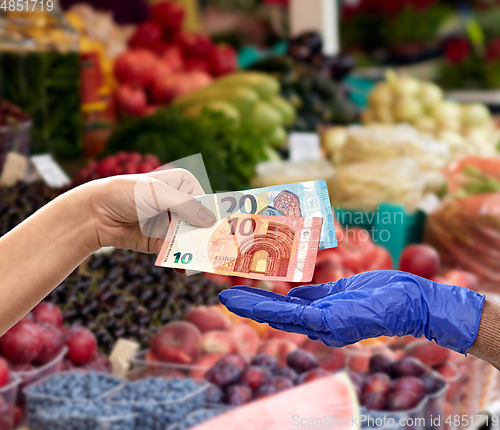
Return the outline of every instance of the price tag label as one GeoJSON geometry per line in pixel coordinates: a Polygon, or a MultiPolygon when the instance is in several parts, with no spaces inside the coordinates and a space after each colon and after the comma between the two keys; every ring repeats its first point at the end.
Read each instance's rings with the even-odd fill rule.
{"type": "Polygon", "coordinates": [[[291,161],[316,160],[321,159],[320,142],[320,136],[316,133],[311,133],[295,132],[290,134],[289,144],[290,148],[290,157],[291,161]]]}
{"type": "Polygon", "coordinates": [[[120,376],[124,377],[127,373],[129,369],[132,360],[139,350],[140,346],[138,343],[128,340],[120,338],[117,342],[110,355],[110,361],[112,365],[112,371],[114,375],[120,376]]]}
{"type": "Polygon", "coordinates": [[[0,186],[4,186],[8,187],[13,185],[23,178],[28,163],[28,159],[23,155],[19,154],[15,152],[9,152],[6,156],[1,172],[0,181],[0,186]]]}
{"type": "Polygon", "coordinates": [[[67,175],[53,158],[50,154],[44,154],[30,157],[30,161],[31,161],[34,167],[39,174],[47,185],[52,188],[61,188],[66,186],[70,184],[71,182],[70,178],[67,175]]]}

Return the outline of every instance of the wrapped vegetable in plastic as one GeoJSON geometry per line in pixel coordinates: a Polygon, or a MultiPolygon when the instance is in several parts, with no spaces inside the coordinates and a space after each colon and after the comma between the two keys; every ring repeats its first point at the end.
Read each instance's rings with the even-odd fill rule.
{"type": "Polygon", "coordinates": [[[376,160],[339,166],[336,171],[331,194],[334,205],[343,208],[374,211],[380,203],[390,203],[402,205],[409,212],[414,211],[422,200],[425,183],[419,167],[413,159],[406,157],[383,160],[376,160]]]}
{"type": "Polygon", "coordinates": [[[395,125],[391,126],[379,125],[370,126],[353,126],[345,128],[342,135],[338,134],[328,141],[332,143],[327,148],[336,164],[343,165],[379,160],[385,160],[393,158],[406,157],[413,159],[419,167],[423,175],[427,191],[438,191],[444,183],[444,178],[440,172],[450,162],[448,146],[444,143],[418,131],[409,125],[395,125]]]}
{"type": "Polygon", "coordinates": [[[500,290],[500,158],[467,157],[451,165],[447,172],[447,179],[450,192],[450,196],[443,201],[440,208],[429,217],[426,224],[425,241],[435,247],[440,254],[444,264],[450,268],[461,268],[476,274],[480,281],[482,289],[500,290]]]}

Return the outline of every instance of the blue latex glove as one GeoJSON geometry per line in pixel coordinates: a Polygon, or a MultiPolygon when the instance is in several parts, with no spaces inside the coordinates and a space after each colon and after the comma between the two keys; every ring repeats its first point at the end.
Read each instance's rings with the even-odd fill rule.
{"type": "Polygon", "coordinates": [[[303,334],[314,340],[320,340],[329,346],[340,347],[357,342],[363,339],[381,336],[397,336],[412,335],[418,338],[424,336],[442,346],[464,354],[469,350],[476,338],[485,297],[475,292],[461,287],[440,284],[402,271],[374,271],[363,273],[331,283],[316,285],[306,285],[292,289],[286,297],[267,291],[249,287],[234,287],[219,294],[220,301],[232,312],[285,331],[303,334]]]}

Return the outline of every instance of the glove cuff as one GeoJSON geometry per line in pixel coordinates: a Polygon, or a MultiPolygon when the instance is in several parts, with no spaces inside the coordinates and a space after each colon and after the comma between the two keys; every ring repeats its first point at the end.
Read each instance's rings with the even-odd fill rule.
{"type": "MultiPolygon", "coordinates": [[[[485,296],[481,294],[480,299],[479,308],[477,314],[477,319],[475,327],[474,334],[469,345],[467,347],[465,351],[463,352],[466,357],[469,350],[472,346],[476,340],[478,335],[479,329],[483,314],[483,310],[485,302],[485,296]]],[[[495,320],[491,322],[495,325],[495,320]]],[[[496,321],[497,324],[499,322],[497,321],[496,321]]]]}

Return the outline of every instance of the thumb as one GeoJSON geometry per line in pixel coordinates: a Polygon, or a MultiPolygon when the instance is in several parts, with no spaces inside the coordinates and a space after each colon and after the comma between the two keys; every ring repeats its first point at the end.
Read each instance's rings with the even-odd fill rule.
{"type": "Polygon", "coordinates": [[[211,211],[200,203],[192,196],[176,189],[155,178],[147,177],[142,177],[136,183],[134,189],[134,195],[138,218],[142,233],[150,237],[157,238],[164,238],[166,234],[169,219],[168,212],[176,213],[180,217],[187,222],[199,227],[208,227],[212,225],[216,222],[216,217],[211,211]]]}

